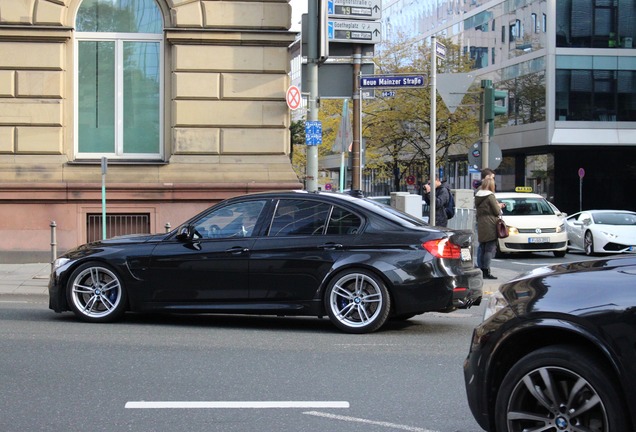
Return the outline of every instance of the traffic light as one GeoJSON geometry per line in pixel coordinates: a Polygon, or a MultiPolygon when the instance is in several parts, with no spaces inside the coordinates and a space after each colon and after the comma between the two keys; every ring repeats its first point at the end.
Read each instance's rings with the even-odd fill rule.
{"type": "Polygon", "coordinates": [[[483,88],[482,99],[483,108],[482,113],[482,127],[487,123],[490,136],[494,135],[494,120],[496,115],[502,115],[507,113],[507,109],[504,102],[508,95],[506,91],[496,90],[493,87],[492,80],[481,80],[481,87],[483,88]],[[502,101],[502,104],[498,104],[497,101],[502,101]]]}
{"type": "Polygon", "coordinates": [[[492,86],[488,86],[484,88],[484,103],[485,121],[490,122],[494,121],[496,115],[502,115],[507,113],[507,109],[505,105],[505,100],[507,97],[507,92],[500,90],[495,90],[492,86]],[[496,102],[502,101],[501,105],[496,102]]]}

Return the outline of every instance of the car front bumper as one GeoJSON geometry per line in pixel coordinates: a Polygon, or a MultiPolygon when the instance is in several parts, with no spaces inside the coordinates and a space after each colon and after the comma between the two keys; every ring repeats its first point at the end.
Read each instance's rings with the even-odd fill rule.
{"type": "Polygon", "coordinates": [[[499,251],[506,253],[523,252],[558,251],[567,251],[567,233],[563,232],[561,233],[552,233],[544,234],[540,233],[530,234],[525,233],[513,234],[506,238],[498,240],[499,251]]]}

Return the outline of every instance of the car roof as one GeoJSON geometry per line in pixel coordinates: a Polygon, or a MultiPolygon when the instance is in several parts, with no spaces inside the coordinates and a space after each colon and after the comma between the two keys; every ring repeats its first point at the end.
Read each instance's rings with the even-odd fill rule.
{"type": "Polygon", "coordinates": [[[499,193],[495,193],[496,198],[500,198],[504,199],[509,198],[528,198],[541,199],[545,199],[544,197],[538,194],[530,193],[526,193],[506,192],[503,192],[499,193]]]}

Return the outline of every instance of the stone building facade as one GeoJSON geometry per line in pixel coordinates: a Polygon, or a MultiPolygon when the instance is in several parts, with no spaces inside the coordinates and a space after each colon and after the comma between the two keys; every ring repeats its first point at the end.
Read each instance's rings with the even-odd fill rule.
{"type": "Polygon", "coordinates": [[[197,212],[224,198],[254,191],[302,187],[290,165],[290,117],[284,94],[289,84],[288,48],[296,35],[290,31],[291,8],[287,0],[253,1],[183,0],[0,0],[0,258],[6,260],[47,256],[51,248],[50,224],[55,220],[57,249],[61,251],[96,238],[90,231],[101,225],[102,182],[105,178],[108,237],[130,229],[123,226],[130,217],[143,216],[143,226],[132,231],[160,232],[169,223],[173,228],[197,212]],[[102,158],[107,160],[106,176],[102,176],[102,158]]]}

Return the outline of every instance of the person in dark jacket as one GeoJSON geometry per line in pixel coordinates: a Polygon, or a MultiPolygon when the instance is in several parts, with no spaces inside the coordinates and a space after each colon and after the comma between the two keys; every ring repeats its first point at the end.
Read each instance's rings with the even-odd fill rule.
{"type": "MultiPolygon", "coordinates": [[[[481,170],[481,179],[476,183],[476,187],[475,194],[478,190],[482,183],[483,179],[490,178],[494,181],[495,179],[495,171],[489,168],[485,168],[481,170]]],[[[480,260],[483,254],[481,245],[479,245],[477,252],[477,258],[476,263],[478,268],[482,268],[480,260]]]]}
{"type": "MultiPolygon", "coordinates": [[[[448,223],[448,219],[446,213],[445,208],[449,202],[450,198],[450,190],[445,184],[444,186],[437,175],[435,181],[435,226],[439,226],[446,227],[448,223]]],[[[425,187],[424,201],[430,205],[430,196],[431,186],[427,183],[425,187]]]]}
{"type": "Polygon", "coordinates": [[[478,261],[485,279],[497,279],[491,272],[490,267],[491,261],[496,253],[497,234],[496,229],[497,221],[501,212],[501,206],[496,199],[494,194],[495,190],[495,184],[492,178],[486,177],[482,182],[475,196],[475,201],[479,247],[478,250],[478,261]]]}

